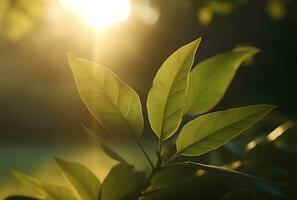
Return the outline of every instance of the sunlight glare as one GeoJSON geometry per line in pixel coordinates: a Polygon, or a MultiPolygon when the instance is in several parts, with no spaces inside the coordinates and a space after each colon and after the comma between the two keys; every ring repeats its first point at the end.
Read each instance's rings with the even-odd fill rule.
{"type": "Polygon", "coordinates": [[[239,161],[235,161],[229,164],[221,166],[224,168],[229,169],[235,169],[241,166],[242,164],[242,162],[238,160],[239,161]]]}
{"type": "Polygon", "coordinates": [[[124,20],[128,17],[131,11],[131,7],[130,0],[61,0],[62,6],[67,10],[74,12],[87,24],[96,30],[100,30],[124,20]]]}
{"type": "Polygon", "coordinates": [[[283,134],[286,131],[294,126],[296,124],[292,121],[288,121],[284,123],[271,132],[268,136],[267,134],[267,140],[272,141],[273,141],[283,134]]]}
{"type": "Polygon", "coordinates": [[[247,146],[246,147],[247,150],[250,150],[256,147],[257,146],[257,142],[254,140],[250,142],[249,142],[247,146]]]}

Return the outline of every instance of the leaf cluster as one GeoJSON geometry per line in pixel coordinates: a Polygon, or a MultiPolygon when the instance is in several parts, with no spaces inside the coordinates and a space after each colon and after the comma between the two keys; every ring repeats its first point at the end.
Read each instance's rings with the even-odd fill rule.
{"type": "MultiPolygon", "coordinates": [[[[84,59],[78,58],[69,53],[68,58],[80,96],[93,117],[99,121],[114,137],[124,137],[135,141],[146,158],[152,169],[149,173],[138,171],[131,165],[114,149],[108,145],[98,135],[88,128],[84,127],[86,131],[98,140],[106,154],[119,163],[112,168],[102,183],[86,166],[78,163],[66,161],[56,158],[58,164],[78,195],[68,188],[41,182],[33,178],[18,172],[13,174],[33,191],[35,198],[50,200],[81,199],[85,200],[154,199],[180,199],[181,196],[171,196],[180,190],[181,195],[190,199],[194,196],[187,196],[185,191],[193,186],[202,187],[203,179],[209,179],[215,183],[213,175],[226,181],[226,185],[232,184],[239,188],[261,192],[274,196],[282,196],[281,192],[272,184],[259,178],[223,167],[215,166],[194,162],[191,158],[203,155],[222,146],[259,121],[276,107],[271,105],[252,105],[217,112],[207,113],[218,104],[223,97],[238,69],[245,60],[249,59],[257,53],[258,49],[251,47],[240,47],[228,52],[219,54],[203,61],[193,67],[196,52],[201,42],[200,38],[180,48],[165,60],[154,78],[147,100],[147,110],[150,126],[158,141],[154,156],[147,153],[140,141],[144,127],[143,109],[138,94],[115,74],[107,68],[99,64],[84,59]],[[187,171],[188,175],[179,176],[179,170],[187,171]],[[185,116],[191,116],[192,120],[186,123],[185,116]],[[172,152],[169,144],[173,144],[175,152],[172,152]],[[182,156],[187,157],[181,161],[177,159],[182,156]],[[205,173],[210,175],[204,177],[205,173]]],[[[30,197],[12,196],[6,199],[33,199],[30,197]]]]}

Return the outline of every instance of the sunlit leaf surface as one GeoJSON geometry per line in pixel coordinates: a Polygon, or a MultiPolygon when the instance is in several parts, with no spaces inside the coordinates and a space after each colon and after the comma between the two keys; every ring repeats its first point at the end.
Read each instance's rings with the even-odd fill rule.
{"type": "Polygon", "coordinates": [[[108,130],[115,135],[125,136],[137,138],[141,136],[143,128],[143,120],[141,104],[138,94],[130,87],[121,81],[119,77],[104,66],[83,59],[77,58],[70,54],[69,53],[68,57],[71,68],[73,72],[77,87],[81,97],[91,114],[108,130]]]}
{"type": "Polygon", "coordinates": [[[81,164],[73,162],[65,161],[64,161],[60,159],[56,159],[57,164],[58,164],[67,178],[72,184],[79,194],[82,199],[87,200],[98,200],[101,188],[101,184],[99,180],[93,172],[92,172],[87,168],[81,164]]]}
{"type": "Polygon", "coordinates": [[[29,189],[31,190],[34,195],[35,196],[42,199],[47,200],[66,200],[64,199],[71,200],[77,200],[75,196],[71,190],[63,186],[60,186],[48,183],[42,182],[32,177],[26,175],[19,172],[14,171],[13,173],[16,178],[29,189]]]}
{"type": "Polygon", "coordinates": [[[192,115],[196,115],[204,113],[208,111],[212,108],[222,99],[232,80],[235,74],[242,62],[249,58],[259,51],[255,48],[251,47],[241,47],[229,52],[216,55],[200,63],[191,71],[185,113],[192,115]]]}
{"type": "Polygon", "coordinates": [[[184,104],[186,96],[189,78],[189,73],[191,68],[194,61],[194,57],[197,49],[200,43],[201,39],[198,39],[184,46],[179,49],[168,58],[163,64],[157,73],[154,79],[151,89],[149,93],[147,102],[148,114],[150,123],[153,130],[161,140],[167,139],[174,134],[178,127],[181,121],[183,112],[184,104]]]}
{"type": "Polygon", "coordinates": [[[275,106],[267,105],[255,105],[253,106],[249,106],[238,108],[228,110],[219,112],[211,113],[204,115],[193,120],[184,126],[180,134],[177,139],[177,154],[189,156],[195,156],[200,155],[215,149],[226,143],[238,135],[245,130],[258,121],[270,112],[275,106]]]}

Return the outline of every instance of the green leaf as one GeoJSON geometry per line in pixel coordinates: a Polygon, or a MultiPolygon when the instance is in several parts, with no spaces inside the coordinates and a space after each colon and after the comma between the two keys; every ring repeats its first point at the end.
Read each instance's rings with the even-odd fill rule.
{"type": "Polygon", "coordinates": [[[15,171],[13,171],[13,175],[23,184],[33,191],[34,189],[34,194],[39,198],[40,198],[44,200],[66,200],[64,199],[71,200],[77,200],[75,196],[71,190],[65,187],[61,186],[59,186],[47,183],[43,183],[36,179],[19,172],[15,171]]]}
{"type": "Polygon", "coordinates": [[[184,46],[179,49],[168,58],[162,65],[154,79],[151,89],[148,96],[147,103],[148,115],[151,127],[153,130],[162,141],[168,138],[173,135],[178,128],[182,118],[184,103],[186,99],[186,96],[189,79],[189,73],[194,61],[195,54],[198,47],[200,43],[201,39],[200,38],[184,46]]]}
{"type": "Polygon", "coordinates": [[[226,143],[230,140],[237,136],[242,132],[258,121],[271,111],[276,106],[268,105],[255,105],[232,109],[224,111],[207,114],[197,118],[186,124],[181,131],[181,132],[177,139],[177,155],[195,156],[200,155],[215,149],[226,143]]]}
{"type": "Polygon", "coordinates": [[[44,190],[42,186],[42,183],[38,180],[34,178],[17,171],[12,171],[13,176],[18,180],[25,186],[27,187],[27,191],[31,193],[36,197],[40,198],[44,198],[46,196],[46,192],[44,190]]]}
{"type": "Polygon", "coordinates": [[[77,200],[77,199],[73,193],[70,189],[65,187],[52,184],[47,183],[43,183],[43,187],[47,194],[47,197],[43,199],[46,200],[77,200]]]}
{"type": "Polygon", "coordinates": [[[31,197],[18,195],[14,195],[16,196],[10,196],[5,198],[4,200],[39,200],[39,199],[31,197]]]}
{"type": "MultiPolygon", "coordinates": [[[[147,194],[143,200],[170,199],[221,199],[219,197],[227,193],[231,189],[233,190],[237,188],[246,192],[250,193],[255,191],[265,193],[270,195],[279,196],[283,196],[283,193],[276,187],[271,183],[262,179],[240,172],[220,167],[191,162],[185,162],[181,163],[176,163],[174,168],[182,166],[187,167],[190,169],[194,167],[207,173],[201,176],[196,176],[180,182],[165,186],[158,187],[148,191],[147,194]],[[215,191],[211,193],[209,191],[215,191]]],[[[259,193],[257,193],[257,197],[261,197],[259,193]]]]}
{"type": "Polygon", "coordinates": [[[112,148],[108,145],[106,143],[102,138],[92,130],[88,128],[83,124],[82,125],[82,126],[88,135],[89,135],[97,141],[106,155],[115,160],[121,162],[128,164],[128,162],[112,148]]]}
{"type": "Polygon", "coordinates": [[[212,57],[200,63],[191,71],[186,104],[185,113],[192,115],[197,115],[202,114],[208,111],[214,107],[223,97],[238,69],[243,62],[251,57],[258,52],[258,49],[251,47],[241,47],[237,48],[230,52],[220,54],[212,57]]]}
{"type": "Polygon", "coordinates": [[[77,191],[82,199],[87,200],[98,200],[101,188],[101,184],[99,180],[94,173],[84,166],[80,164],[73,162],[66,161],[59,159],[55,158],[57,163],[63,171],[63,172],[67,178],[71,183],[77,191]]]}
{"type": "Polygon", "coordinates": [[[130,195],[137,191],[137,190],[142,183],[144,183],[145,179],[145,175],[143,173],[137,172],[135,171],[134,167],[126,164],[121,163],[113,167],[105,179],[103,183],[102,190],[101,200],[110,200],[129,199],[129,195],[130,195]]]}
{"type": "Polygon", "coordinates": [[[283,196],[283,195],[274,185],[269,182],[259,178],[240,172],[220,167],[209,165],[208,165],[197,163],[189,162],[191,163],[195,166],[196,166],[200,169],[210,172],[214,173],[216,178],[222,178],[226,181],[235,185],[235,187],[240,187],[258,190],[272,195],[279,196],[283,196]]]}
{"type": "Polygon", "coordinates": [[[70,54],[68,54],[68,59],[73,72],[77,87],[81,97],[91,114],[108,130],[115,135],[127,136],[129,137],[140,138],[143,130],[143,121],[142,108],[138,94],[130,87],[121,81],[119,77],[107,68],[101,65],[79,58],[77,58],[70,54]]]}

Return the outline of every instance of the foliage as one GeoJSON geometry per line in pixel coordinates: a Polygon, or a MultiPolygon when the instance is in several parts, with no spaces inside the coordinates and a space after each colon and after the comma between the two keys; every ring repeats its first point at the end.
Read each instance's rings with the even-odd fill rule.
{"type": "Polygon", "coordinates": [[[0,34],[12,41],[17,41],[32,30],[39,19],[43,13],[45,5],[45,0],[0,0],[0,34]]]}
{"type": "MultiPolygon", "coordinates": [[[[253,47],[242,47],[226,53],[215,56],[200,63],[191,70],[197,49],[200,43],[200,38],[177,50],[163,63],[154,79],[147,100],[148,117],[152,130],[159,140],[154,158],[144,150],[140,140],[143,130],[143,116],[140,100],[136,92],[106,67],[68,54],[69,61],[79,93],[89,111],[114,137],[129,138],[137,143],[151,167],[150,172],[136,170],[134,166],[130,165],[116,150],[106,144],[100,137],[85,127],[86,131],[97,138],[107,155],[120,162],[110,170],[105,180],[101,181],[84,165],[60,159],[55,160],[77,193],[70,189],[40,181],[18,172],[13,173],[31,192],[32,196],[38,199],[54,200],[77,199],[92,200],[145,199],[195,199],[199,197],[215,199],[228,199],[230,188],[245,192],[260,192],[275,198],[282,197],[282,192],[269,182],[253,176],[224,167],[203,164],[192,161],[192,157],[205,154],[222,146],[267,115],[276,106],[270,105],[255,105],[236,108],[202,115],[212,109],[222,98],[240,65],[246,60],[259,51],[253,47]],[[214,185],[223,180],[216,192],[205,193],[205,186],[210,187],[214,185]],[[183,126],[185,117],[190,115],[196,117],[183,126]],[[172,154],[170,142],[174,144],[175,153],[172,154]],[[187,156],[185,161],[177,160],[181,156],[187,156]],[[174,137],[175,132],[179,132],[178,137],[174,137]]],[[[6,199],[32,199],[31,197],[21,196],[11,196],[6,199]]]]}
{"type": "MultiPolygon", "coordinates": [[[[196,7],[197,11],[197,18],[200,24],[203,25],[209,25],[213,20],[215,16],[224,16],[232,14],[237,8],[247,4],[248,3],[252,1],[248,0],[222,0],[224,1],[216,0],[210,0],[198,1],[192,0],[192,4],[196,7]]],[[[292,0],[265,0],[264,3],[263,11],[265,11],[272,20],[276,20],[277,21],[285,18],[287,14],[289,6],[293,4],[295,2],[292,0]]],[[[184,4],[190,1],[185,1],[179,3],[184,4]]],[[[294,12],[296,11],[295,9],[294,12]]]]}
{"type": "MultiPolygon", "coordinates": [[[[44,13],[45,12],[48,0],[0,0],[0,35],[12,41],[18,41],[32,31],[44,13]]],[[[232,14],[238,7],[242,6],[247,4],[250,0],[206,0],[200,1],[190,0],[183,1],[178,0],[179,4],[183,7],[193,6],[196,11],[197,15],[197,19],[201,25],[209,25],[213,21],[216,16],[224,16],[232,14]]],[[[294,2],[293,0],[265,0],[265,5],[262,10],[267,13],[270,18],[277,21],[283,19],[287,16],[289,8],[294,2]]],[[[296,12],[295,8],[292,12],[296,12]]]]}

